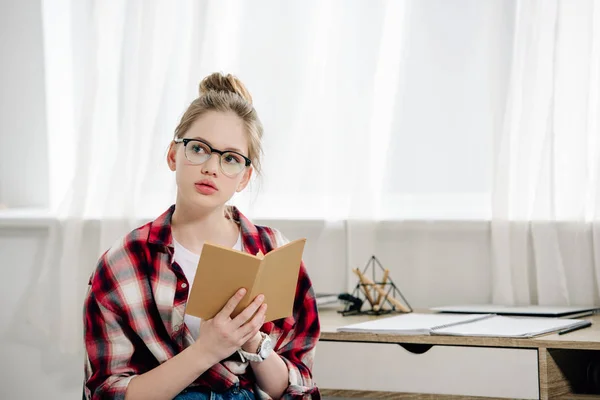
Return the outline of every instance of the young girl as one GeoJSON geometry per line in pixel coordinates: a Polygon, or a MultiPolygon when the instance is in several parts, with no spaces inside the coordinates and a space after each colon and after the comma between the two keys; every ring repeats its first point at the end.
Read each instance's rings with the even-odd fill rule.
{"type": "Polygon", "coordinates": [[[236,77],[214,73],[200,82],[200,95],[188,108],[176,129],[167,157],[169,168],[176,173],[177,191],[176,203],[155,220],[131,232],[104,254],[90,280],[90,287],[85,303],[85,342],[87,357],[84,394],[88,399],[266,399],[299,399],[320,398],[319,391],[313,384],[311,374],[314,351],[320,332],[316,304],[310,280],[303,265],[300,270],[292,317],[264,323],[266,307],[260,294],[239,316],[231,319],[231,313],[246,293],[242,287],[213,319],[204,321],[185,314],[186,304],[203,244],[207,241],[255,254],[259,251],[265,253],[285,243],[286,239],[275,229],[254,225],[235,208],[224,205],[232,196],[246,187],[254,171],[259,171],[263,129],[246,88],[236,77]]]}

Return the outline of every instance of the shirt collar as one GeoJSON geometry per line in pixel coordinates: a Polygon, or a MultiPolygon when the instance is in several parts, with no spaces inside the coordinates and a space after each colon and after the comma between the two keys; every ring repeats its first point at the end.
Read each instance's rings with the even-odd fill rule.
{"type": "MultiPolygon", "coordinates": [[[[150,224],[148,239],[148,243],[173,249],[173,240],[171,226],[172,216],[175,210],[175,205],[173,205],[153,221],[150,224]]],[[[256,226],[234,206],[228,206],[232,220],[240,226],[242,238],[243,246],[248,253],[255,254],[260,250],[264,252],[260,243],[260,237],[259,232],[256,226]]]]}

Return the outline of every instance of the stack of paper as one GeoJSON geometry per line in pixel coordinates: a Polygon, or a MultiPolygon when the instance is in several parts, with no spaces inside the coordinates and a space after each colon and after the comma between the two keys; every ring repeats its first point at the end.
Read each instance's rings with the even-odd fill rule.
{"type": "Polygon", "coordinates": [[[578,313],[587,312],[591,312],[599,310],[600,308],[596,306],[552,306],[530,305],[519,306],[513,305],[477,304],[473,305],[460,305],[433,307],[432,311],[455,313],[465,313],[470,314],[477,313],[507,315],[511,315],[549,317],[554,317],[565,316],[578,313]]]}

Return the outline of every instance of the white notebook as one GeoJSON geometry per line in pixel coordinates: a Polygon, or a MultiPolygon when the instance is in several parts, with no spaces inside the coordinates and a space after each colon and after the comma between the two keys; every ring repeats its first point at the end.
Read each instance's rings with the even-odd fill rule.
{"type": "Polygon", "coordinates": [[[367,332],[387,334],[410,335],[430,335],[434,331],[442,328],[479,320],[488,318],[492,315],[486,315],[478,314],[474,315],[456,314],[431,314],[409,313],[396,316],[382,318],[340,327],[336,330],[343,332],[367,332]]]}
{"type": "Polygon", "coordinates": [[[369,321],[339,327],[337,330],[341,332],[364,332],[382,334],[413,335],[441,335],[528,338],[590,323],[589,321],[578,319],[569,319],[534,317],[509,317],[490,314],[430,314],[410,313],[391,317],[376,319],[369,321]]]}
{"type": "Polygon", "coordinates": [[[439,335],[466,336],[504,337],[521,338],[528,338],[590,323],[589,321],[577,319],[568,319],[533,317],[513,317],[499,316],[495,315],[484,319],[463,324],[446,327],[435,330],[432,334],[439,335]]]}
{"type": "Polygon", "coordinates": [[[551,306],[529,305],[523,306],[505,305],[483,304],[476,304],[474,305],[460,305],[433,307],[430,309],[433,311],[455,313],[465,313],[469,314],[478,313],[489,314],[512,315],[547,317],[557,317],[589,311],[589,312],[599,310],[600,307],[594,306],[551,306]]]}

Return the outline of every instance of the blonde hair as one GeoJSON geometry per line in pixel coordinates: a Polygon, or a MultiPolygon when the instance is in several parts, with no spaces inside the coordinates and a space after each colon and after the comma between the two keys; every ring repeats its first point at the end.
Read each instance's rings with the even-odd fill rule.
{"type": "Polygon", "coordinates": [[[174,133],[174,139],[182,138],[190,127],[200,116],[209,111],[234,112],[244,123],[249,138],[248,157],[252,162],[254,170],[260,175],[261,165],[263,126],[253,106],[251,95],[243,83],[236,77],[230,74],[212,73],[201,81],[199,85],[199,97],[193,101],[183,115],[174,133]]]}

